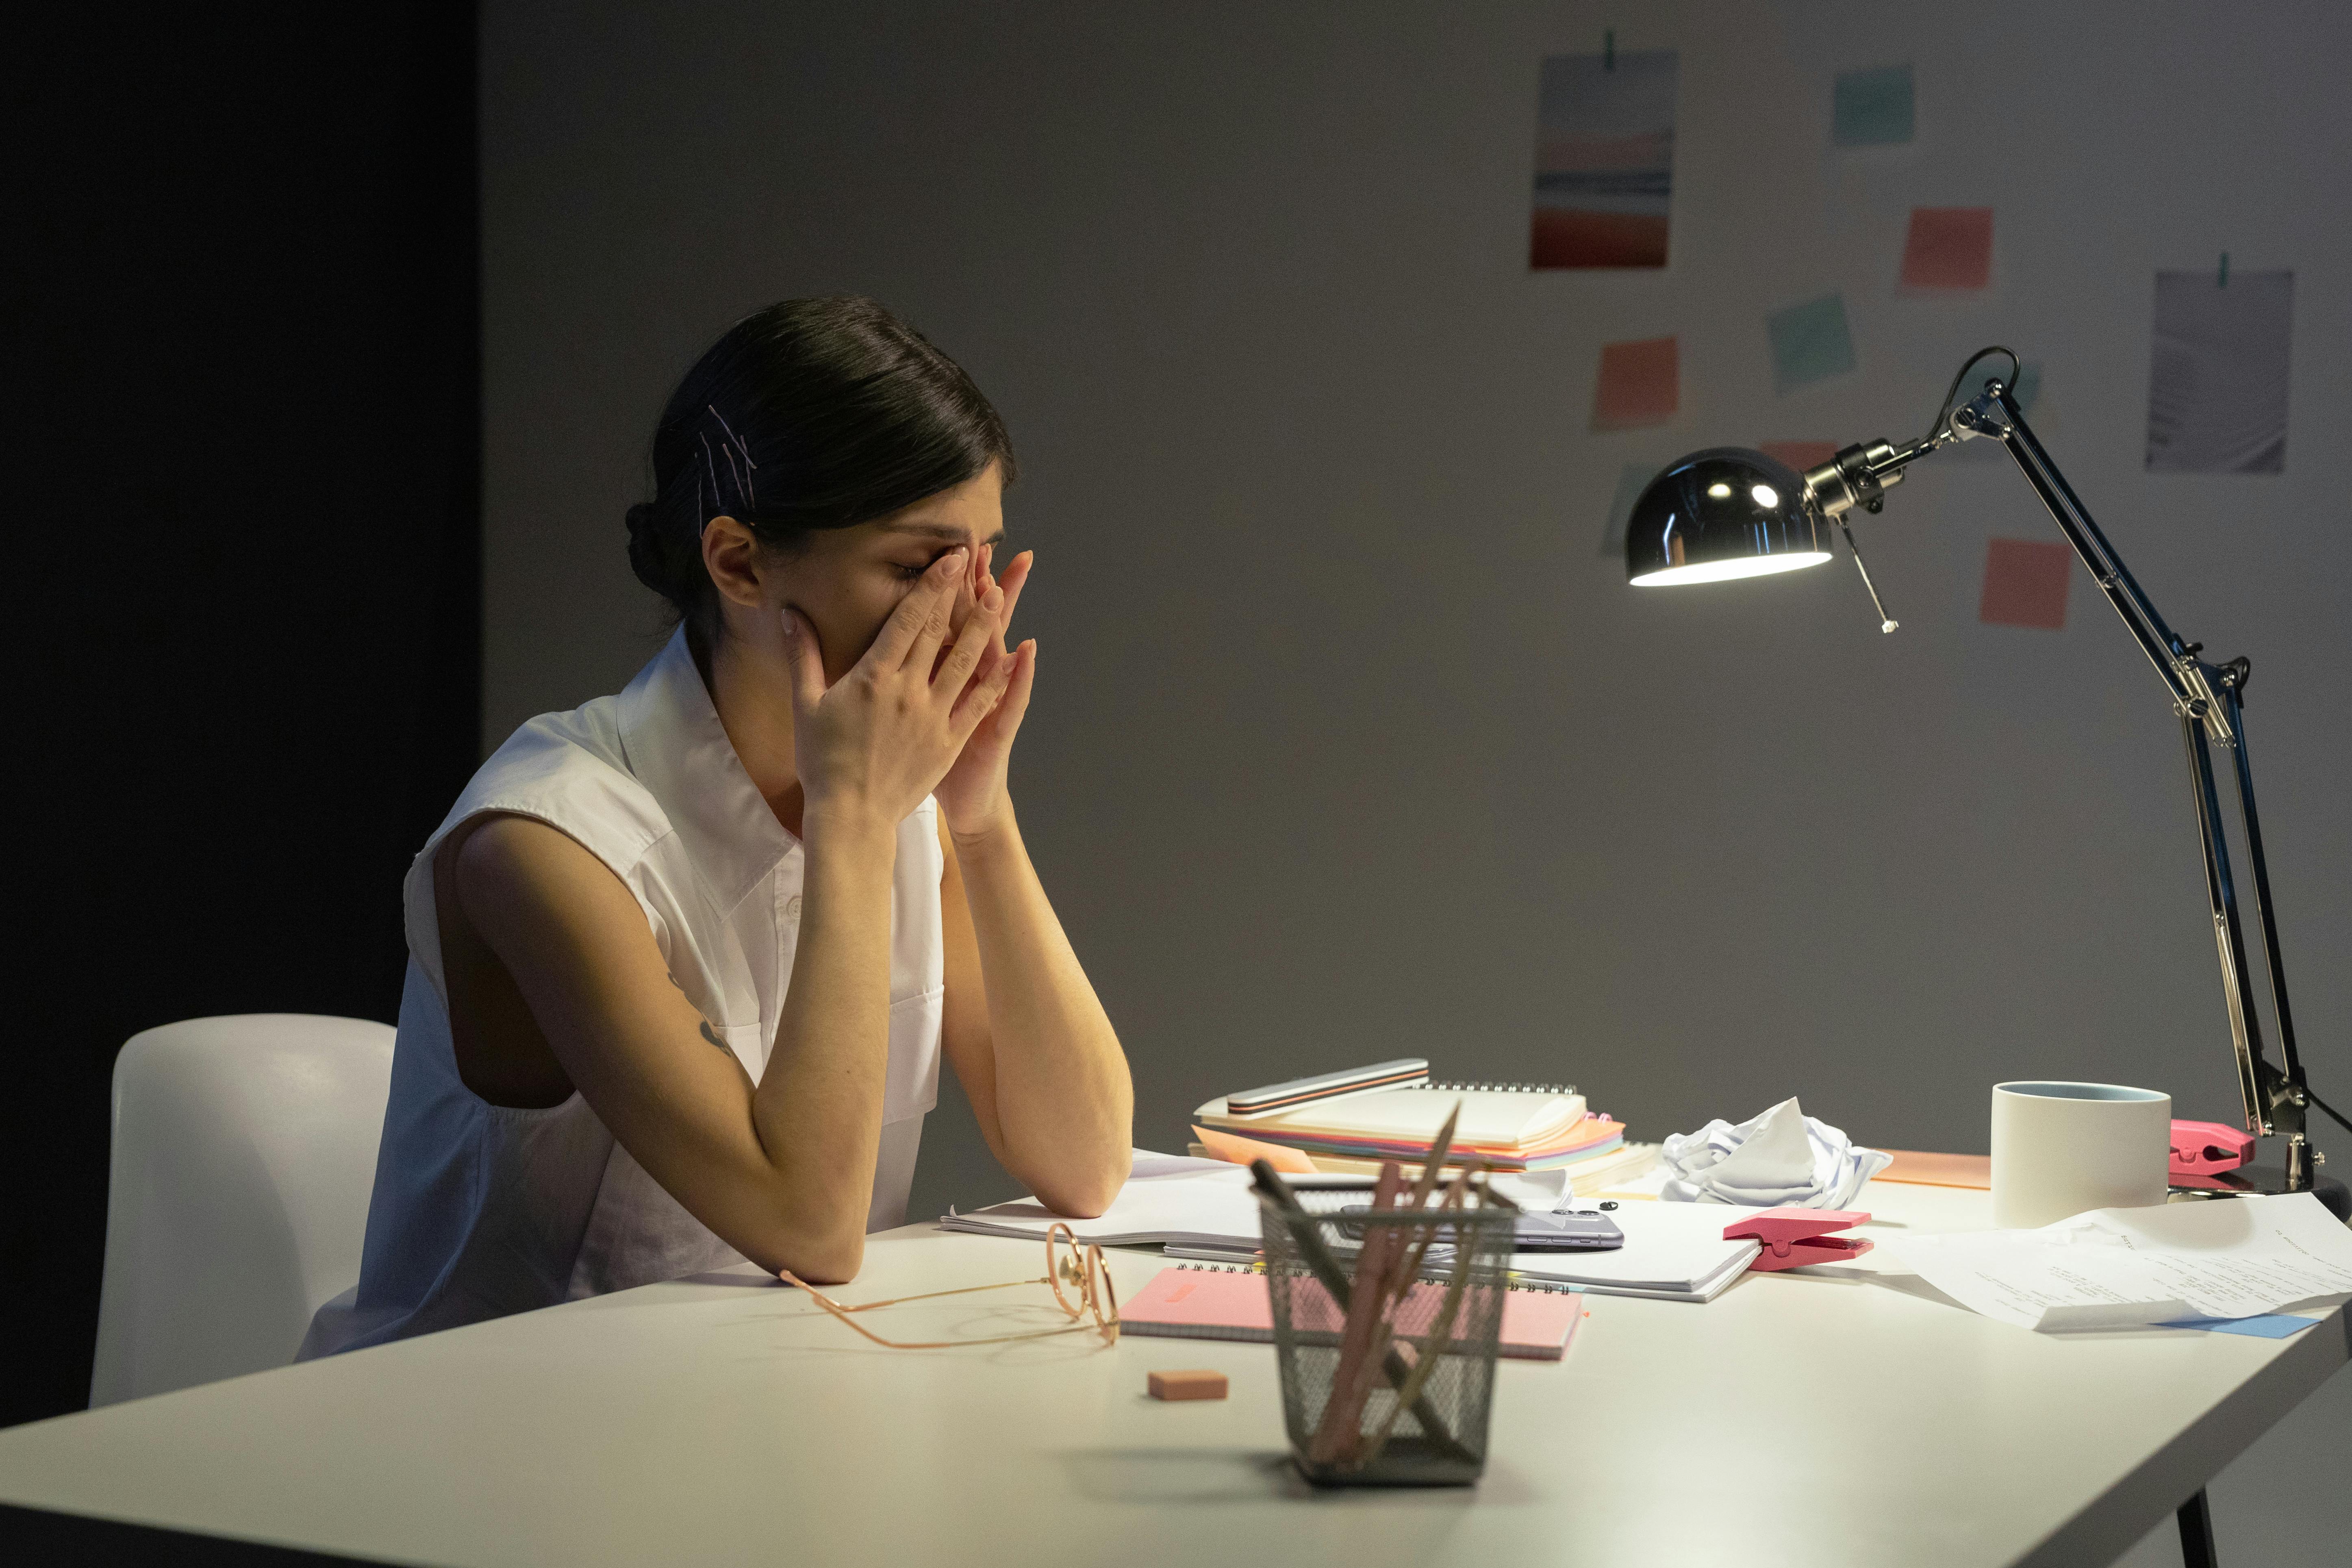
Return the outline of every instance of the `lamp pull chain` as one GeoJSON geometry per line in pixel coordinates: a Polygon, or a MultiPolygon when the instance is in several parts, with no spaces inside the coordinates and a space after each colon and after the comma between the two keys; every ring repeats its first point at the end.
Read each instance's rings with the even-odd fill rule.
{"type": "Polygon", "coordinates": [[[1880,615],[1882,634],[1891,634],[1898,628],[1899,623],[1887,616],[1849,526],[1841,515],[1838,521],[1875,610],[1880,615]]]}

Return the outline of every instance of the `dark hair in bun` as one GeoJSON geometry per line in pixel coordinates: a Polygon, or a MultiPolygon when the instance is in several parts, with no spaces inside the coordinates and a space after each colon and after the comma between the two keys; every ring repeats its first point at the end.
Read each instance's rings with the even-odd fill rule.
{"type": "Polygon", "coordinates": [[[870,521],[971,479],[996,461],[1010,483],[1015,463],[999,415],[959,366],[878,302],[857,296],[835,296],[782,300],[736,323],[693,365],[669,400],[652,443],[655,499],[628,508],[629,559],[635,574],[709,642],[718,631],[717,595],[701,558],[701,533],[711,517],[730,515],[745,523],[764,545],[791,550],[813,532],[870,521]]]}

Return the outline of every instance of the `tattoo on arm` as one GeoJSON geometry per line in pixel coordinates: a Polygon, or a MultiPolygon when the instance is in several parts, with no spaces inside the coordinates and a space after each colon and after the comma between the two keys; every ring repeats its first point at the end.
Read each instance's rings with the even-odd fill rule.
{"type": "MultiPolygon", "coordinates": [[[[706,1019],[699,1019],[698,1031],[701,1038],[710,1045],[731,1054],[731,1048],[719,1037],[710,1023],[706,1019]]],[[[675,974],[666,971],[665,978],[683,994],[683,986],[677,981],[675,974]]]]}

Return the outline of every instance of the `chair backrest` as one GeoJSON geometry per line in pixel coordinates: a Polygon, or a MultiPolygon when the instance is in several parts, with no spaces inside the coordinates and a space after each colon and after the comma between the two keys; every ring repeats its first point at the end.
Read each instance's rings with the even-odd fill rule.
{"type": "Polygon", "coordinates": [[[356,1281],[389,1082],[394,1029],[378,1022],[300,1015],[252,1015],[189,1020],[145,1031],[127,1041],[114,1066],[108,1230],[91,1405],[96,1406],[289,1363],[316,1309],[356,1281]]]}

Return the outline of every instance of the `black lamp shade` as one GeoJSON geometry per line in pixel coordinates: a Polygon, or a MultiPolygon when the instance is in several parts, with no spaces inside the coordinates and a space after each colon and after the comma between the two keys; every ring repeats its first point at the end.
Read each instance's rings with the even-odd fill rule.
{"type": "Polygon", "coordinates": [[[1641,493],[1627,521],[1626,538],[1627,577],[1633,585],[1661,586],[1759,575],[1820,564],[1831,559],[1826,522],[1809,503],[1802,478],[1789,467],[1757,450],[1724,447],[1694,452],[1672,464],[1641,493]]]}

